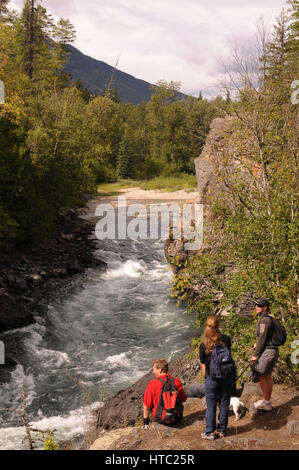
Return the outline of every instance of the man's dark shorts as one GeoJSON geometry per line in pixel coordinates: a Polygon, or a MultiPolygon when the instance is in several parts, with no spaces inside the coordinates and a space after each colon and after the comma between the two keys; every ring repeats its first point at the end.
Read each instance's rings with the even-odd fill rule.
{"type": "Polygon", "coordinates": [[[272,372],[278,358],[278,349],[276,348],[274,349],[266,348],[258,360],[258,362],[256,366],[255,365],[255,369],[261,377],[272,372]]]}

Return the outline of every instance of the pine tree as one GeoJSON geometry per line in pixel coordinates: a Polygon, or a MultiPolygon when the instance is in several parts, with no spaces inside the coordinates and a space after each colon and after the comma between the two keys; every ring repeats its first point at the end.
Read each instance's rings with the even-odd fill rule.
{"type": "Polygon", "coordinates": [[[266,77],[270,77],[274,80],[281,80],[288,75],[288,62],[291,49],[291,37],[290,16],[283,9],[277,20],[277,24],[274,25],[271,42],[268,44],[265,59],[266,77]]]}
{"type": "Polygon", "coordinates": [[[130,144],[126,136],[123,136],[122,140],[119,147],[118,157],[117,164],[117,171],[120,178],[127,179],[131,178],[132,174],[132,149],[130,144]]]}
{"type": "Polygon", "coordinates": [[[36,16],[35,0],[27,0],[25,4],[23,9],[24,33],[25,33],[24,40],[24,70],[32,80],[34,71],[35,63],[35,58],[37,51],[38,46],[37,41],[39,35],[37,31],[36,16]]]}
{"type": "Polygon", "coordinates": [[[24,72],[28,76],[30,80],[38,84],[39,91],[42,86],[47,87],[52,86],[53,82],[57,82],[61,81],[64,87],[69,80],[64,71],[64,65],[69,54],[66,47],[66,43],[70,43],[74,41],[75,37],[75,31],[68,19],[60,18],[56,25],[51,15],[35,0],[26,0],[21,15],[15,22],[16,32],[17,53],[16,57],[20,72],[24,72]]]}
{"type": "Polygon", "coordinates": [[[3,22],[5,22],[7,19],[8,11],[8,7],[7,7],[9,0],[0,0],[0,23],[3,22]]]}
{"type": "Polygon", "coordinates": [[[54,27],[53,30],[53,37],[59,44],[64,45],[69,44],[74,42],[76,38],[76,32],[74,26],[70,23],[69,19],[65,19],[61,17],[60,18],[58,22],[54,27]]]}

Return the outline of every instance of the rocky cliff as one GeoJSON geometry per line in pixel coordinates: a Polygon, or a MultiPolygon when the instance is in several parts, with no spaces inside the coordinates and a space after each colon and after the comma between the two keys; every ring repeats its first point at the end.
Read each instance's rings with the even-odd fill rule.
{"type": "Polygon", "coordinates": [[[212,204],[216,197],[221,197],[221,193],[229,191],[227,183],[233,173],[240,178],[249,178],[254,179],[260,175],[261,171],[258,164],[248,158],[255,150],[255,145],[253,141],[238,128],[238,121],[230,116],[223,118],[217,118],[212,121],[205,145],[200,156],[194,160],[200,199],[200,203],[207,205],[212,204]],[[234,133],[238,133],[238,139],[233,139],[234,133]]]}

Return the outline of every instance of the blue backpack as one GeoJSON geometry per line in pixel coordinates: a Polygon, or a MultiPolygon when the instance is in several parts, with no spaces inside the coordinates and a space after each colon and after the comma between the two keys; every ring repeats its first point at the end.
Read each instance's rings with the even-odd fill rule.
{"type": "Polygon", "coordinates": [[[236,372],[236,368],[230,352],[226,346],[218,344],[213,347],[210,360],[209,371],[210,376],[215,379],[224,380],[229,378],[233,380],[235,376],[236,372]]]}

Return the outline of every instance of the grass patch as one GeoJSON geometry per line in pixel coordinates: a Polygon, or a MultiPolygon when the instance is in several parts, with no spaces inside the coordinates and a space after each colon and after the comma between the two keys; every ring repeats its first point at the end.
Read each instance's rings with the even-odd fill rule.
{"type": "Polygon", "coordinates": [[[180,176],[159,176],[154,178],[150,180],[122,180],[117,182],[111,183],[103,183],[98,185],[98,193],[104,196],[113,196],[119,194],[117,193],[123,189],[138,187],[144,190],[158,190],[162,192],[172,192],[180,190],[185,190],[186,192],[197,191],[197,182],[196,175],[191,175],[183,174],[180,176]]]}
{"type": "Polygon", "coordinates": [[[139,187],[139,183],[138,181],[130,180],[121,180],[116,182],[110,183],[102,183],[98,185],[97,189],[98,193],[104,196],[113,196],[118,194],[120,190],[135,187],[139,187]]]}
{"type": "Polygon", "coordinates": [[[197,182],[196,175],[191,175],[183,174],[180,176],[159,176],[147,181],[140,181],[138,186],[142,189],[147,190],[159,190],[162,192],[172,192],[180,190],[184,190],[188,192],[192,191],[197,190],[197,182]]]}

